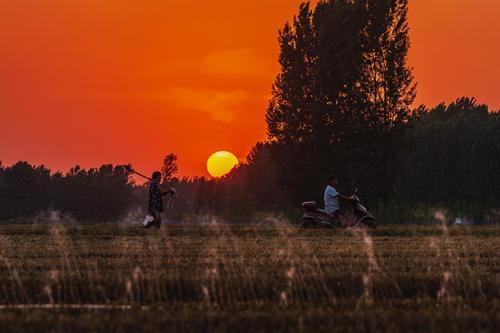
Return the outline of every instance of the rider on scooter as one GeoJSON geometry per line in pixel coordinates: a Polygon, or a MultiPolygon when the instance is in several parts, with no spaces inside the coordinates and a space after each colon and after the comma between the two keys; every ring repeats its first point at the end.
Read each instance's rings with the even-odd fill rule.
{"type": "Polygon", "coordinates": [[[333,219],[338,222],[343,224],[341,220],[345,219],[344,218],[340,211],[340,208],[338,199],[346,200],[351,201],[353,198],[340,194],[336,189],[338,182],[338,178],[335,176],[328,176],[328,184],[325,190],[324,197],[325,210],[331,217],[333,219]]]}

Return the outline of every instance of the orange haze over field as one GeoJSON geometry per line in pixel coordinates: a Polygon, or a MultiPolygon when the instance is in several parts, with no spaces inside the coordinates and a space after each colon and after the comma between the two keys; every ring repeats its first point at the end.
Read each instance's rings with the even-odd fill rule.
{"type": "MultiPolygon", "coordinates": [[[[266,131],[264,116],[272,82],[279,69],[277,61],[278,51],[277,32],[297,11],[299,0],[236,1],[108,0],[0,0],[0,160],[7,166],[21,159],[64,171],[77,164],[87,168],[106,163],[132,163],[136,169],[148,173],[159,167],[167,152],[178,153],[180,175],[206,175],[206,159],[217,150],[229,150],[243,160],[257,140],[264,140],[266,131]]],[[[413,0],[410,4],[410,23],[412,43],[410,59],[419,86],[417,104],[433,105],[443,101],[449,102],[463,95],[474,96],[494,109],[500,108],[500,19],[500,0],[413,0]]]]}

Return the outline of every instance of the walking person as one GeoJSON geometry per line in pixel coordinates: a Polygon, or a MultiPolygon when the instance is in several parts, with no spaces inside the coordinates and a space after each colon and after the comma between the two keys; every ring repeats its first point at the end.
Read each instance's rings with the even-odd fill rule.
{"type": "Polygon", "coordinates": [[[161,213],[163,213],[163,196],[170,194],[175,194],[175,192],[172,188],[166,191],[162,191],[161,186],[161,172],[155,171],[152,175],[152,179],[149,186],[149,191],[148,214],[144,226],[144,228],[148,229],[152,227],[159,229],[161,225],[161,213]]]}

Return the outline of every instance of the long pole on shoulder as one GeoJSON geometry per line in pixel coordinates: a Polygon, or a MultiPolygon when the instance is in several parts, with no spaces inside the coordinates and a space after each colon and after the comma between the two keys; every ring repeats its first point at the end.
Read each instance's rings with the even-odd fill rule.
{"type": "MultiPolygon", "coordinates": [[[[140,173],[133,169],[131,166],[127,165],[121,165],[121,167],[129,173],[132,173],[144,178],[150,181],[154,181],[151,178],[140,173]]],[[[169,191],[173,189],[169,188],[162,184],[159,184],[160,187],[169,191]]]]}

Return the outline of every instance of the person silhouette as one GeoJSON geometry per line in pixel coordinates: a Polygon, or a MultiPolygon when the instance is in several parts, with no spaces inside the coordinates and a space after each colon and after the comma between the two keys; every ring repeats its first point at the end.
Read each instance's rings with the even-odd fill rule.
{"type": "Polygon", "coordinates": [[[148,229],[154,226],[156,228],[160,228],[161,224],[161,214],[163,211],[163,196],[169,194],[174,194],[174,192],[171,188],[167,191],[162,191],[160,186],[161,182],[161,172],[155,171],[152,175],[152,181],[150,182],[149,189],[148,215],[145,222],[144,228],[148,229]]]}

